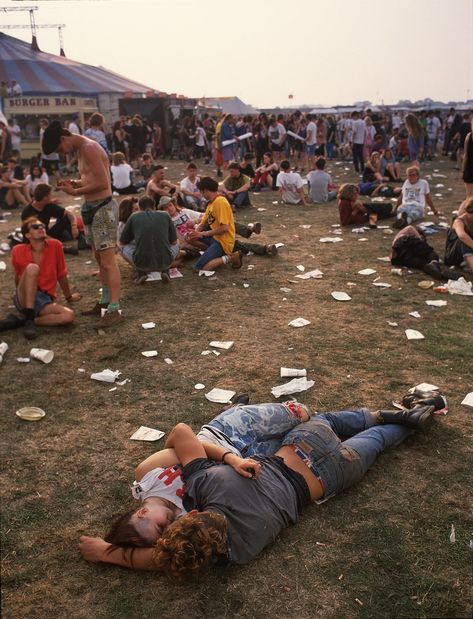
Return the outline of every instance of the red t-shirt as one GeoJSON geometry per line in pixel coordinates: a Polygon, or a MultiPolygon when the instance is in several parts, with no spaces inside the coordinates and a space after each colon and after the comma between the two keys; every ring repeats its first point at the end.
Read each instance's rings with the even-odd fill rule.
{"type": "Polygon", "coordinates": [[[352,224],[361,224],[367,221],[367,214],[362,212],[358,212],[354,217],[352,214],[352,204],[350,200],[346,200],[340,199],[338,204],[339,206],[340,220],[341,226],[346,226],[352,224]]]}
{"type": "MultiPolygon", "coordinates": [[[[48,294],[54,299],[56,296],[56,288],[58,280],[67,274],[63,248],[61,242],[52,238],[48,238],[44,240],[45,247],[40,266],[38,281],[38,289],[48,294]]],[[[18,244],[12,249],[11,256],[11,260],[15,273],[17,283],[23,274],[28,264],[34,263],[30,243],[18,244]]]]}

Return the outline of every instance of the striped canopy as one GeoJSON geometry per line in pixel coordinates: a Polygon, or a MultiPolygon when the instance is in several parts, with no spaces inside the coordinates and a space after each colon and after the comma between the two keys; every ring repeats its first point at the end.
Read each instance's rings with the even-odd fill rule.
{"type": "Polygon", "coordinates": [[[15,80],[21,85],[24,95],[68,94],[78,96],[96,96],[103,93],[144,93],[154,90],[146,86],[130,80],[109,70],[71,60],[65,57],[38,51],[33,45],[0,32],[0,81],[7,81],[15,80]]]}

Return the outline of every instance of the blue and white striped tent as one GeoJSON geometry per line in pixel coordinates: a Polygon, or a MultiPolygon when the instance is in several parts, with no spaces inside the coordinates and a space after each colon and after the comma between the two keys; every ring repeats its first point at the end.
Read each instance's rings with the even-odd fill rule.
{"type": "Polygon", "coordinates": [[[78,62],[65,57],[39,51],[36,46],[0,32],[0,81],[7,81],[15,80],[21,85],[24,95],[30,96],[52,94],[67,94],[77,96],[95,96],[106,93],[124,93],[143,94],[153,90],[149,87],[133,81],[106,69],[78,62]]]}

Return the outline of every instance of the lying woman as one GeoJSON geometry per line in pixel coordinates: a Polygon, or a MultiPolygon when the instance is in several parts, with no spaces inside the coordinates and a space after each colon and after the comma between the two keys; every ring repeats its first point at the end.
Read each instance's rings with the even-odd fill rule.
{"type": "MultiPolygon", "coordinates": [[[[186,513],[182,501],[184,486],[181,469],[177,455],[172,448],[166,448],[145,459],[135,470],[135,481],[132,487],[132,494],[135,499],[141,501],[141,507],[127,512],[116,520],[104,540],[97,538],[81,537],[80,549],[86,560],[97,560],[122,565],[123,553],[119,547],[144,547],[153,545],[167,526],[179,516],[186,513]]],[[[310,416],[306,407],[298,402],[288,402],[280,404],[241,405],[240,402],[247,402],[248,397],[238,395],[233,406],[223,411],[208,424],[203,426],[196,437],[207,444],[222,447],[224,452],[246,457],[257,455],[264,456],[275,453],[280,447],[286,433],[300,423],[308,420],[310,416]]]]}
{"type": "Polygon", "coordinates": [[[298,423],[286,435],[274,456],[264,455],[245,460],[228,448],[215,443],[201,442],[188,425],[178,424],[166,440],[166,448],[173,448],[183,467],[182,474],[185,482],[184,507],[190,512],[166,528],[162,520],[156,524],[154,534],[159,538],[153,548],[137,548],[137,543],[128,543],[136,548],[118,548],[98,539],[81,537],[80,549],[85,560],[108,562],[135,569],[163,571],[173,578],[180,579],[203,570],[218,562],[245,564],[259,554],[263,548],[274,540],[284,527],[297,522],[300,511],[312,501],[323,502],[359,481],[384,449],[399,444],[414,430],[424,430],[430,425],[435,406],[413,401],[411,410],[384,411],[370,412],[366,409],[318,415],[306,422],[298,423]],[[350,437],[342,443],[339,436],[350,437]]]}
{"type": "Polygon", "coordinates": [[[378,219],[382,219],[394,216],[393,208],[391,203],[364,203],[359,200],[360,194],[360,190],[358,186],[353,184],[345,183],[340,188],[338,194],[338,202],[341,226],[346,226],[351,224],[360,225],[368,223],[370,228],[376,228],[378,219]]]}

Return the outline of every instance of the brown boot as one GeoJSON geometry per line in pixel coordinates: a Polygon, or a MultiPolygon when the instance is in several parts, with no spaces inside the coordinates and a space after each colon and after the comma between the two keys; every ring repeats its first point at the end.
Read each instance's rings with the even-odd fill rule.
{"type": "Polygon", "coordinates": [[[85,316],[101,316],[101,310],[107,308],[109,304],[102,304],[98,302],[96,302],[96,304],[91,308],[87,310],[84,310],[80,313],[85,316]]]}
{"type": "Polygon", "coordinates": [[[242,267],[243,257],[242,253],[240,251],[236,251],[229,255],[229,261],[233,269],[239,269],[242,267]]]}
{"type": "Polygon", "coordinates": [[[117,310],[112,312],[106,312],[102,318],[96,324],[96,329],[104,329],[112,327],[120,323],[123,319],[122,315],[117,310]]]}
{"type": "Polygon", "coordinates": [[[265,253],[271,257],[273,257],[277,256],[278,252],[278,249],[275,244],[269,244],[264,246],[265,250],[265,253]]]}

